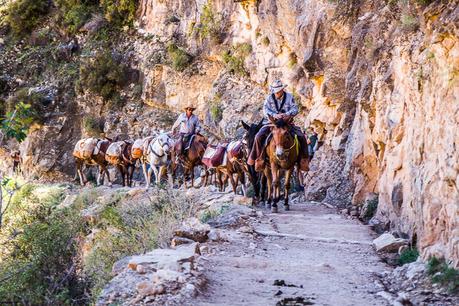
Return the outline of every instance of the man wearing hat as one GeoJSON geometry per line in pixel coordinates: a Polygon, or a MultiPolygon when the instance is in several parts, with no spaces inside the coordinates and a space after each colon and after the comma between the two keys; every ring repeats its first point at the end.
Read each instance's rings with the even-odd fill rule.
{"type": "MultiPolygon", "coordinates": [[[[270,87],[271,94],[265,100],[263,108],[264,116],[264,123],[267,124],[269,115],[275,119],[280,119],[297,116],[298,112],[298,107],[294,100],[293,95],[284,91],[284,89],[288,86],[283,84],[280,80],[275,80],[270,87]]],[[[255,143],[249,156],[248,163],[250,165],[255,165],[256,171],[263,169],[264,165],[264,148],[265,142],[271,130],[271,126],[265,125],[260,130],[255,137],[255,143]]],[[[301,161],[300,166],[302,170],[307,171],[308,169],[308,156],[306,139],[300,128],[293,126],[292,131],[296,136],[297,134],[300,147],[300,153],[301,161]]]]}
{"type": "Polygon", "coordinates": [[[179,128],[179,134],[180,136],[177,147],[176,147],[179,152],[184,153],[184,144],[189,142],[191,136],[200,132],[201,128],[198,117],[192,113],[196,109],[193,105],[189,105],[183,109],[185,112],[179,115],[172,128],[172,133],[176,133],[175,132],[178,126],[179,128]]]}

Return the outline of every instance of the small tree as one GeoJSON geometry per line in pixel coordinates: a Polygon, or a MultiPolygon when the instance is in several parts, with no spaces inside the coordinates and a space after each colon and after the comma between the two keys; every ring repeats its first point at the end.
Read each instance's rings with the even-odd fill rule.
{"type": "MultiPolygon", "coordinates": [[[[12,138],[16,139],[18,142],[22,142],[26,138],[29,129],[34,120],[35,114],[30,104],[20,102],[15,105],[15,110],[8,112],[1,122],[1,129],[2,133],[0,143],[3,142],[3,138],[9,139],[12,138]]],[[[11,179],[4,176],[3,173],[0,173],[0,227],[1,229],[3,217],[8,207],[15,192],[21,188],[15,184],[11,185],[11,179]],[[4,205],[5,201],[6,199],[6,204],[4,205]]]]}
{"type": "Polygon", "coordinates": [[[30,104],[20,102],[16,105],[14,110],[7,113],[1,124],[1,128],[4,137],[8,138],[14,138],[20,142],[22,142],[26,137],[31,124],[34,122],[35,113],[30,104]]]}

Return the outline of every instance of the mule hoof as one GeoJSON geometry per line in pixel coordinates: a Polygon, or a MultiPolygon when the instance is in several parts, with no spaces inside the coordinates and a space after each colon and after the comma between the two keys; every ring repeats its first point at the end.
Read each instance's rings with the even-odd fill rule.
{"type": "Polygon", "coordinates": [[[274,205],[271,209],[271,212],[274,213],[278,213],[278,207],[276,206],[275,208],[274,205]]]}
{"type": "Polygon", "coordinates": [[[289,211],[290,210],[289,205],[284,205],[284,207],[285,211],[289,211]]]}
{"type": "Polygon", "coordinates": [[[271,204],[267,202],[264,203],[265,208],[269,208],[267,209],[271,208],[271,204]]]}

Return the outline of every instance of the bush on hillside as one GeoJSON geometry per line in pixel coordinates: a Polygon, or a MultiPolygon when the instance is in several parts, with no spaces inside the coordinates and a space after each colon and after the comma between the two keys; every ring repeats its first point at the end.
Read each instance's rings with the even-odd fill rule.
{"type": "Polygon", "coordinates": [[[108,21],[114,25],[119,27],[124,26],[131,26],[135,19],[137,7],[139,1],[133,0],[100,0],[100,5],[103,9],[105,17],[108,21]]]}
{"type": "Polygon", "coordinates": [[[79,214],[74,208],[56,209],[57,205],[62,201],[65,188],[59,186],[49,187],[27,184],[20,189],[14,196],[9,209],[6,213],[3,226],[0,230],[0,278],[2,282],[0,289],[0,300],[14,304],[32,304],[36,305],[51,304],[74,304],[77,298],[80,302],[84,302],[85,283],[77,276],[78,262],[74,260],[79,250],[78,240],[83,231],[83,223],[79,214]]]}
{"type": "Polygon", "coordinates": [[[99,136],[103,133],[104,125],[104,120],[100,118],[95,118],[91,116],[88,116],[83,118],[83,127],[85,131],[85,132],[88,136],[101,137],[99,136]]]}
{"type": "Polygon", "coordinates": [[[208,1],[204,6],[200,18],[200,23],[194,27],[194,31],[196,32],[198,36],[201,41],[205,39],[210,39],[210,41],[216,44],[221,44],[224,34],[222,28],[222,16],[215,12],[215,10],[212,5],[212,1],[208,1]]]}
{"type": "Polygon", "coordinates": [[[6,20],[15,36],[23,36],[31,33],[31,32],[36,26],[39,22],[42,17],[48,13],[49,9],[49,0],[16,0],[18,1],[11,2],[7,10],[6,20]]]}
{"type": "Polygon", "coordinates": [[[56,5],[59,9],[62,22],[66,29],[70,34],[74,34],[90,19],[91,15],[95,8],[91,1],[79,0],[54,0],[56,5]]]}
{"type": "Polygon", "coordinates": [[[80,70],[80,78],[77,85],[80,88],[89,90],[89,91],[102,97],[105,102],[117,101],[120,97],[118,92],[124,86],[126,81],[125,77],[128,69],[119,59],[115,59],[113,55],[108,51],[97,54],[96,57],[81,65],[80,70]]]}
{"type": "Polygon", "coordinates": [[[59,205],[65,197],[66,186],[50,186],[27,184],[16,193],[4,219],[4,225],[0,229],[0,281],[0,301],[13,304],[52,305],[90,304],[96,300],[100,291],[111,278],[113,264],[124,257],[149,251],[159,246],[164,247],[169,245],[174,230],[183,220],[196,214],[196,206],[176,190],[164,189],[155,189],[146,197],[132,201],[126,190],[115,191],[107,194],[107,190],[90,189],[82,190],[75,200],[64,207],[59,205]],[[83,220],[82,211],[92,211],[95,217],[83,220]]]}
{"type": "Polygon", "coordinates": [[[252,46],[247,43],[238,44],[233,46],[230,50],[224,51],[222,55],[223,61],[226,65],[227,70],[231,73],[240,75],[241,76],[248,76],[248,73],[245,68],[244,63],[247,56],[249,56],[252,51],[252,46]]]}
{"type": "Polygon", "coordinates": [[[189,66],[192,60],[192,58],[184,49],[180,48],[175,44],[172,43],[167,46],[168,55],[171,61],[172,67],[177,71],[182,71],[189,66]]]}

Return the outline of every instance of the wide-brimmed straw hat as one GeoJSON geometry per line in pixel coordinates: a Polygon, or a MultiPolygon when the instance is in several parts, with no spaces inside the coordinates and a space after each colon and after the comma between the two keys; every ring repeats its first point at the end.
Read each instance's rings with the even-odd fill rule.
{"type": "Polygon", "coordinates": [[[270,92],[272,93],[276,93],[286,88],[288,86],[284,84],[283,84],[281,80],[275,80],[270,86],[270,92]]]}
{"type": "Polygon", "coordinates": [[[191,109],[192,111],[197,110],[195,109],[197,108],[192,105],[188,105],[182,109],[185,111],[188,109],[191,109]]]}

